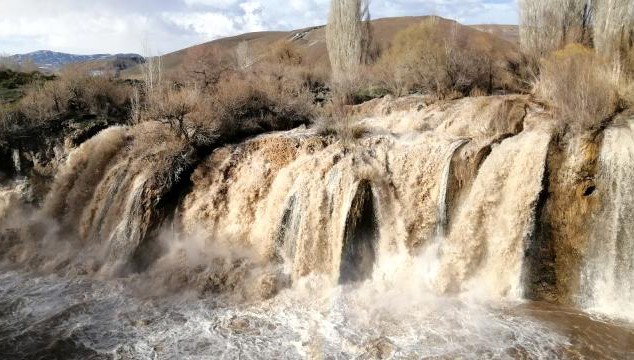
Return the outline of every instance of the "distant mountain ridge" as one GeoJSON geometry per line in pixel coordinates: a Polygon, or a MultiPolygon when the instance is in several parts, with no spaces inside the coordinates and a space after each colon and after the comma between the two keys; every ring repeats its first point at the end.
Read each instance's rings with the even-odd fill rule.
{"type": "Polygon", "coordinates": [[[46,50],[41,50],[25,54],[17,54],[10,57],[15,61],[20,64],[31,62],[41,69],[48,70],[58,70],[66,65],[97,61],[109,61],[126,63],[142,63],[144,60],[143,56],[136,54],[103,54],[81,55],[57,52],[46,50]]]}

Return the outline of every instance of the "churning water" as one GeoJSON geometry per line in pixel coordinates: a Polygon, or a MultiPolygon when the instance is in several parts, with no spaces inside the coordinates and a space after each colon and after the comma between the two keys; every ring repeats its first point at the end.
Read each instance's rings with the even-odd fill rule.
{"type": "Polygon", "coordinates": [[[577,311],[548,305],[513,302],[482,303],[462,297],[439,297],[412,289],[392,288],[373,282],[339,286],[325,290],[319,278],[308,278],[270,300],[237,306],[212,299],[199,299],[189,294],[173,294],[167,297],[144,298],[135,293],[134,285],[122,280],[100,281],[77,278],[72,280],[51,276],[34,276],[5,269],[0,277],[0,350],[4,358],[75,359],[145,359],[198,358],[233,359],[285,358],[291,359],[316,358],[348,359],[353,358],[501,359],[524,358],[626,358],[633,353],[634,330],[593,319],[577,311]]]}

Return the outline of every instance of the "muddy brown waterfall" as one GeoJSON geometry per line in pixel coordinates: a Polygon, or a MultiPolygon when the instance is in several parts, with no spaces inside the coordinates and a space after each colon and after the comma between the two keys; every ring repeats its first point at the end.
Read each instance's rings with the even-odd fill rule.
{"type": "Polygon", "coordinates": [[[591,218],[586,254],[582,262],[580,288],[576,300],[581,306],[595,311],[630,320],[634,319],[634,228],[634,189],[632,183],[634,172],[634,134],[631,120],[606,129],[598,159],[598,171],[595,185],[588,185],[583,195],[599,197],[599,207],[591,218]]]}
{"type": "MultiPolygon", "coordinates": [[[[363,105],[365,116],[355,124],[365,130],[356,140],[346,143],[313,127],[266,133],[219,146],[198,157],[184,141],[171,139],[160,123],[106,129],[74,150],[62,167],[41,209],[20,207],[28,187],[18,184],[1,189],[0,215],[7,261],[33,269],[98,281],[129,281],[134,289],[148,296],[189,296],[223,304],[203,317],[189,307],[169,322],[174,329],[207,334],[217,350],[229,331],[253,354],[262,342],[281,337],[298,346],[288,352],[303,357],[329,350],[358,355],[372,345],[421,357],[464,356],[470,349],[482,347],[493,357],[507,358],[509,353],[548,358],[576,350],[568,336],[587,341],[587,334],[574,333],[579,320],[588,326],[599,326],[585,312],[630,320],[634,256],[631,208],[633,190],[626,179],[633,177],[634,133],[629,122],[612,125],[595,135],[561,136],[556,119],[525,95],[459,99],[425,107],[413,96],[404,110],[384,112],[393,100],[387,99],[363,105]],[[538,316],[551,308],[527,301],[527,297],[547,300],[565,320],[552,326],[538,316]],[[399,324],[406,334],[389,324],[399,324]]],[[[621,348],[606,345],[601,354],[622,355],[621,348]]],[[[133,331],[162,322],[137,322],[133,331]]],[[[615,325],[603,330],[610,334],[624,331],[615,325]]],[[[151,311],[134,302],[124,305],[145,311],[151,311]]]]}

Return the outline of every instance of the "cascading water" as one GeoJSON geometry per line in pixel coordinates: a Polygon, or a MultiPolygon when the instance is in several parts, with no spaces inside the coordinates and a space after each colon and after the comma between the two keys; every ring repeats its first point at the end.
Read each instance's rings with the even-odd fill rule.
{"type": "Polygon", "coordinates": [[[19,150],[15,149],[12,152],[12,158],[15,171],[17,175],[21,175],[22,171],[21,166],[21,161],[20,154],[19,150]]]}
{"type": "Polygon", "coordinates": [[[593,216],[587,251],[582,270],[579,299],[582,306],[590,310],[634,321],[634,182],[634,124],[631,120],[625,125],[608,128],[604,133],[604,137],[599,156],[596,189],[590,187],[585,191],[585,196],[600,196],[600,204],[597,213],[593,216]]]}
{"type": "Polygon", "coordinates": [[[443,256],[440,275],[436,280],[441,289],[466,290],[481,291],[489,296],[507,296],[519,299],[522,295],[521,272],[525,242],[529,236],[535,220],[535,208],[541,188],[550,137],[548,133],[536,131],[522,133],[515,137],[506,140],[496,147],[482,165],[469,194],[451,228],[450,233],[442,248],[443,256]]]}
{"type": "Polygon", "coordinates": [[[452,160],[456,152],[460,147],[468,142],[467,140],[460,140],[453,143],[447,153],[447,158],[442,169],[442,173],[440,179],[440,187],[438,197],[438,209],[436,231],[436,237],[441,239],[445,237],[445,229],[447,225],[448,218],[447,209],[447,202],[448,186],[450,178],[452,160]]]}
{"type": "MultiPolygon", "coordinates": [[[[485,358],[624,357],[633,349],[614,340],[634,341],[634,331],[592,320],[576,310],[535,304],[521,305],[524,253],[533,231],[552,139],[551,127],[527,119],[527,98],[512,96],[465,99],[360,121],[367,133],[347,144],[305,128],[267,134],[217,149],[197,164],[186,186],[175,186],[190,153],[181,141],[170,141],[158,123],[106,130],[74,151],[56,179],[43,210],[33,215],[36,225],[24,233],[43,238],[25,242],[0,240],[0,244],[15,244],[23,260],[35,254],[43,261],[26,263],[75,277],[40,277],[12,270],[0,272],[0,352],[10,357],[42,357],[42,349],[68,357],[173,358],[204,356],[219,358],[252,357],[295,358],[485,358]],[[170,192],[173,207],[157,208],[170,192]],[[143,257],[143,266],[134,263],[143,257]]],[[[634,141],[629,128],[611,128],[606,132],[596,193],[605,193],[606,186],[621,198],[604,204],[597,219],[604,219],[612,240],[591,243],[585,271],[586,307],[632,305],[611,295],[618,286],[632,292],[624,275],[633,264],[622,252],[628,247],[630,189],[626,183],[634,141]],[[611,255],[609,277],[597,260],[607,252],[611,255]]],[[[14,195],[0,202],[0,220],[16,217],[3,214],[15,206],[14,195]]]]}

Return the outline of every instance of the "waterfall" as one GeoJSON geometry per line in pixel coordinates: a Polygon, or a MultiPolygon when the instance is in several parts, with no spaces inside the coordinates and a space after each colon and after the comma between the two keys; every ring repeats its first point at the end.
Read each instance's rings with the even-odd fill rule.
{"type": "Polygon", "coordinates": [[[634,181],[634,124],[631,120],[628,125],[612,127],[606,130],[599,157],[596,189],[590,188],[585,191],[587,196],[594,196],[593,191],[600,197],[600,206],[589,225],[590,233],[588,246],[581,272],[579,301],[584,308],[617,317],[634,320],[634,181]]]}
{"type": "Polygon", "coordinates": [[[564,134],[541,106],[526,107],[529,96],[465,98],[359,121],[359,137],[348,141],[312,128],[267,133],[213,148],[195,149],[159,123],[108,128],[72,151],[58,172],[41,209],[35,207],[31,177],[0,185],[0,265],[8,265],[9,273],[0,273],[0,328],[4,327],[5,349],[31,344],[37,357],[53,349],[63,355],[74,343],[93,346],[100,333],[105,340],[95,354],[123,354],[139,358],[244,354],[248,357],[435,358],[628,358],[634,343],[634,161],[634,121],[609,127],[602,133],[564,134]],[[598,319],[581,310],[620,320],[598,319]]]}
{"type": "Polygon", "coordinates": [[[436,237],[440,239],[445,238],[445,229],[447,225],[448,218],[447,211],[447,197],[448,187],[451,171],[452,160],[455,152],[468,142],[465,138],[452,143],[447,152],[447,156],[444,163],[441,176],[438,197],[438,210],[437,214],[436,237]]]}
{"type": "MultiPolygon", "coordinates": [[[[494,118],[506,114],[495,109],[522,108],[522,101],[500,98],[488,104],[481,99],[433,109],[428,114],[415,112],[401,125],[386,118],[362,120],[373,126],[351,145],[306,128],[260,135],[243,142],[217,148],[196,166],[174,212],[173,220],[177,235],[161,236],[161,199],[168,195],[189,156],[185,144],[177,139],[166,143],[167,134],[156,124],[142,124],[132,128],[111,128],[92,138],[72,153],[57,178],[45,207],[47,216],[60,220],[65,235],[76,236],[91,262],[85,269],[109,276],[122,274],[122,270],[152,272],[153,262],[160,262],[162,269],[175,262],[175,276],[184,272],[202,287],[225,288],[205,283],[215,276],[200,275],[207,271],[245,271],[246,264],[258,264],[258,272],[279,271],[293,282],[313,274],[324,276],[333,284],[374,279],[377,268],[387,272],[393,259],[403,259],[402,265],[422,261],[429,270],[425,282],[442,291],[471,291],[483,285],[493,297],[518,297],[523,249],[534,223],[534,207],[541,189],[550,132],[524,129],[519,116],[497,125],[494,118]],[[467,142],[474,144],[464,157],[455,155],[467,142]],[[455,217],[448,222],[449,200],[455,217]],[[507,139],[497,145],[492,143],[502,135],[507,139]],[[143,266],[135,266],[143,258],[143,266]]],[[[218,274],[223,283],[230,280],[218,274]]],[[[81,257],[71,256],[71,263],[81,257]]]]}
{"type": "Polygon", "coordinates": [[[286,264],[287,263],[291,262],[295,255],[295,251],[297,234],[301,217],[300,207],[297,203],[297,197],[293,194],[290,198],[286,207],[282,218],[276,243],[276,256],[286,264]]]}
{"type": "Polygon", "coordinates": [[[440,289],[456,291],[475,291],[485,296],[518,298],[522,296],[521,273],[525,244],[533,227],[535,219],[535,208],[541,189],[550,135],[541,131],[525,131],[514,137],[507,139],[494,149],[482,165],[465,202],[461,204],[457,218],[452,221],[451,229],[442,247],[441,269],[435,283],[440,289]]]}

